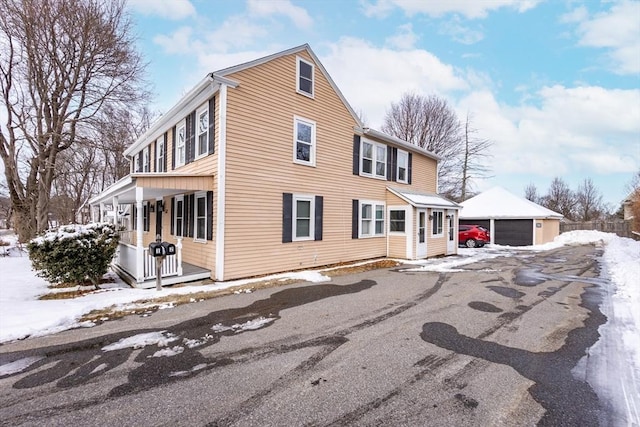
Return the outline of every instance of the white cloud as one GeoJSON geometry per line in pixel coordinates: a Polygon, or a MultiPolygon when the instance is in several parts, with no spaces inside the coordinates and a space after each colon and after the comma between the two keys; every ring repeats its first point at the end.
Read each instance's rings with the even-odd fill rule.
{"type": "Polygon", "coordinates": [[[136,12],[146,15],[154,15],[173,20],[178,20],[186,18],[195,14],[195,9],[189,0],[129,0],[127,4],[136,12]]]}
{"type": "Polygon", "coordinates": [[[175,54],[187,53],[191,48],[191,37],[193,32],[191,27],[182,27],[169,34],[158,34],[153,38],[154,43],[162,47],[166,53],[175,54]]]}
{"type": "Polygon", "coordinates": [[[389,37],[385,40],[385,44],[392,47],[402,50],[414,49],[415,44],[418,40],[418,36],[413,32],[412,23],[407,23],[409,24],[402,25],[398,28],[398,32],[394,35],[389,37]]]}
{"type": "Polygon", "coordinates": [[[457,0],[440,1],[410,0],[379,0],[370,2],[365,0],[361,0],[361,5],[366,16],[385,17],[395,8],[401,8],[409,17],[418,14],[426,14],[433,17],[438,17],[450,13],[457,13],[471,19],[481,18],[485,18],[490,11],[499,9],[505,7],[515,9],[519,12],[524,12],[536,6],[542,0],[503,0],[481,1],[457,0]]]}
{"type": "Polygon", "coordinates": [[[584,10],[574,11],[573,14],[565,15],[564,20],[570,22],[571,18],[581,18],[576,32],[580,38],[579,42],[581,46],[604,48],[610,50],[608,55],[610,62],[605,67],[618,74],[634,74],[640,72],[640,1],[623,1],[618,3],[614,3],[609,11],[598,14],[588,19],[584,10]]]}
{"type": "Polygon", "coordinates": [[[440,33],[450,36],[456,41],[460,43],[469,45],[474,44],[480,41],[484,38],[483,32],[479,30],[474,30],[467,25],[463,25],[458,15],[455,15],[451,20],[443,22],[440,26],[440,33]]]}
{"type": "Polygon", "coordinates": [[[260,0],[248,0],[247,5],[250,15],[259,16],[283,15],[289,18],[295,26],[301,29],[309,29],[313,24],[313,20],[304,8],[294,5],[288,0],[274,0],[270,1],[260,0]]]}

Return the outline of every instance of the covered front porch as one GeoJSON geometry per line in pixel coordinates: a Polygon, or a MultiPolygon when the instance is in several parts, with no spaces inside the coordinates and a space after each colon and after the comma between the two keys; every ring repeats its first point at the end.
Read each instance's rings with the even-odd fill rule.
{"type": "Polygon", "coordinates": [[[121,238],[111,267],[131,286],[139,288],[151,288],[156,286],[156,259],[150,254],[148,244],[158,239],[172,243],[176,246],[176,255],[166,256],[162,266],[161,275],[163,286],[208,279],[212,276],[212,270],[206,266],[188,263],[183,260],[183,237],[173,235],[168,200],[175,195],[210,189],[214,179],[210,176],[176,174],[140,173],[123,178],[90,201],[92,217],[93,221],[110,222],[119,225],[121,238]]]}

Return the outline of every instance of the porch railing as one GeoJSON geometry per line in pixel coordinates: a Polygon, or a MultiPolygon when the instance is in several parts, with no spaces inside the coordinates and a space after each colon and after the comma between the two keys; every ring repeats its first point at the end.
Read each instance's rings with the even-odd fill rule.
{"type": "MultiPolygon", "coordinates": [[[[128,242],[127,235],[131,236],[130,232],[123,232],[118,247],[116,254],[115,263],[122,269],[135,278],[142,277],[144,281],[156,278],[156,258],[150,255],[148,247],[143,247],[143,260],[142,265],[138,265],[137,260],[138,247],[128,242]],[[138,274],[139,271],[143,274],[138,274]]],[[[180,238],[176,245],[176,255],[166,256],[162,266],[162,277],[177,276],[182,276],[183,272],[182,265],[182,243],[180,238]]]]}

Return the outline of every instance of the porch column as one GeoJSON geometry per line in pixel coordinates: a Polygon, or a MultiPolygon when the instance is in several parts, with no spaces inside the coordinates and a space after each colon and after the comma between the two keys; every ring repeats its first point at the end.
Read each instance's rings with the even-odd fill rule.
{"type": "Polygon", "coordinates": [[[105,222],[104,221],[104,216],[105,206],[104,202],[101,202],[99,206],[100,211],[99,214],[99,218],[101,223],[105,222]]]}
{"type": "Polygon", "coordinates": [[[136,187],[136,208],[137,210],[136,221],[136,281],[140,283],[144,282],[144,256],[143,233],[144,222],[143,213],[143,187],[136,187]]]}
{"type": "Polygon", "coordinates": [[[113,224],[117,226],[119,225],[118,218],[118,209],[119,203],[117,195],[112,198],[112,204],[114,216],[113,220],[113,224]]]}
{"type": "Polygon", "coordinates": [[[490,219],[490,242],[491,244],[495,244],[495,219],[490,219]]]}

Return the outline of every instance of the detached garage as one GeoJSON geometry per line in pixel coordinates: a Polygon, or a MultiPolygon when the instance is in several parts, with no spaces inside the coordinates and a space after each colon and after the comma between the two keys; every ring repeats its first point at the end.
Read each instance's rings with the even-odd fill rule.
{"type": "Polygon", "coordinates": [[[480,225],[490,230],[491,238],[491,243],[495,244],[513,246],[523,246],[541,244],[549,242],[559,235],[559,226],[562,215],[521,197],[515,195],[500,187],[495,187],[459,204],[463,207],[459,216],[459,224],[473,224],[480,225]]]}

